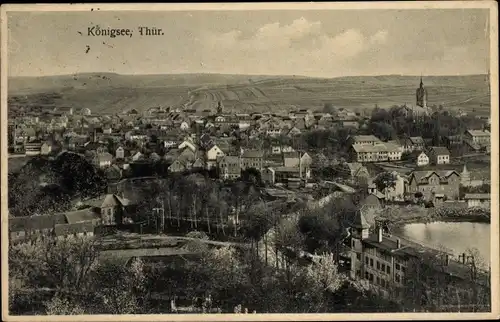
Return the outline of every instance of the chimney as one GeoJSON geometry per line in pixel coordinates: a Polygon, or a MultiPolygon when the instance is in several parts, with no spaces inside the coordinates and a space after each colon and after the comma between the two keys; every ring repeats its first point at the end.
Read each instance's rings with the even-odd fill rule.
{"type": "Polygon", "coordinates": [[[466,260],[466,255],[464,252],[462,255],[462,263],[465,264],[466,260]]]}
{"type": "Polygon", "coordinates": [[[379,226],[378,229],[378,242],[381,243],[383,239],[382,231],[382,227],[379,226]]]}
{"type": "Polygon", "coordinates": [[[396,241],[397,245],[398,250],[401,246],[401,243],[399,237],[396,241]]]}
{"type": "Polygon", "coordinates": [[[445,265],[448,266],[450,262],[450,259],[449,254],[446,254],[445,257],[445,261],[446,259],[445,265]]]}

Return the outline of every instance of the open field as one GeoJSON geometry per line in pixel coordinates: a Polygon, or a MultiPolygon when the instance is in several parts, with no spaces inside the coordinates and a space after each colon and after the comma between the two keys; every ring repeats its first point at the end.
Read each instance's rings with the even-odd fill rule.
{"type": "MultiPolygon", "coordinates": [[[[364,109],[372,109],[376,104],[380,107],[389,107],[396,104],[415,104],[415,91],[419,83],[419,77],[390,75],[386,76],[344,77],[327,79],[289,76],[261,76],[206,74],[163,75],[82,74],[74,76],[52,76],[33,78],[9,78],[9,96],[48,92],[60,93],[61,97],[54,100],[54,106],[72,106],[76,108],[88,107],[95,113],[117,113],[134,108],[140,111],[156,106],[170,106],[200,110],[207,109],[214,109],[218,101],[222,102],[225,110],[242,112],[285,111],[297,108],[321,109],[327,101],[337,107],[364,109]]],[[[442,76],[424,77],[424,83],[428,89],[429,96],[428,105],[442,105],[446,108],[453,110],[475,111],[481,114],[489,115],[490,98],[485,74],[468,76],[442,76]]],[[[38,104],[30,100],[28,95],[29,104],[38,104]]]]}

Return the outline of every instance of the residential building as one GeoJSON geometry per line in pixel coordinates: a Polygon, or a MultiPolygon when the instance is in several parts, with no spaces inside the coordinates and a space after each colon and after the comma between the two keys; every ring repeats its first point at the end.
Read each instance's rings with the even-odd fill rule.
{"type": "Polygon", "coordinates": [[[125,217],[129,217],[126,211],[126,207],[130,204],[129,200],[118,196],[114,194],[107,194],[100,197],[82,201],[82,205],[90,206],[93,210],[101,215],[101,220],[102,225],[118,225],[122,224],[125,217]]]}
{"type": "Polygon", "coordinates": [[[217,145],[213,144],[212,146],[207,149],[206,156],[208,161],[216,161],[218,157],[224,156],[225,155],[224,153],[217,145]]]}
{"type": "Polygon", "coordinates": [[[470,208],[475,207],[486,208],[490,208],[491,200],[491,195],[488,193],[473,193],[469,194],[465,194],[464,198],[467,202],[468,207],[470,208]]]}
{"type": "Polygon", "coordinates": [[[447,136],[443,137],[443,141],[447,148],[450,150],[454,149],[462,145],[463,144],[462,135],[454,135],[450,136],[447,136]]]}
{"type": "Polygon", "coordinates": [[[425,147],[425,142],[422,137],[418,136],[420,137],[410,137],[404,138],[400,140],[400,144],[402,148],[403,152],[410,152],[410,153],[416,150],[423,150],[425,147]]]}
{"type": "Polygon", "coordinates": [[[125,151],[123,147],[121,146],[120,146],[116,149],[115,154],[116,159],[124,159],[125,157],[125,151]]]}
{"type": "Polygon", "coordinates": [[[236,156],[230,156],[226,155],[219,158],[218,161],[219,177],[226,180],[229,179],[236,179],[241,177],[241,168],[240,157],[236,156]]]}
{"type": "Polygon", "coordinates": [[[437,165],[445,164],[449,164],[450,162],[450,153],[447,148],[443,147],[430,147],[429,152],[428,150],[429,159],[430,163],[437,165]]]}
{"type": "Polygon", "coordinates": [[[85,235],[92,236],[94,232],[93,227],[100,225],[102,219],[100,213],[91,208],[84,208],[84,209],[51,215],[28,216],[22,217],[15,217],[9,218],[9,237],[11,242],[23,242],[50,237],[64,237],[68,235],[79,236],[85,235]],[[61,231],[59,227],[66,227],[66,230],[61,231]]]}
{"type": "Polygon", "coordinates": [[[288,184],[288,180],[291,179],[300,179],[300,171],[299,167],[275,167],[274,169],[275,183],[277,183],[288,184]]]}
{"type": "Polygon", "coordinates": [[[82,108],[80,112],[82,114],[80,115],[86,116],[90,116],[92,113],[90,109],[88,108],[82,108]]]}
{"type": "Polygon", "coordinates": [[[59,240],[69,239],[73,239],[79,237],[93,237],[94,233],[95,226],[90,222],[79,222],[81,223],[67,224],[59,224],[55,225],[54,229],[54,233],[55,237],[59,240]]]}
{"type": "Polygon", "coordinates": [[[384,144],[380,143],[378,144],[360,144],[352,145],[350,149],[351,154],[353,162],[359,162],[363,163],[368,162],[379,162],[388,160],[388,149],[384,144]]]}
{"type": "Polygon", "coordinates": [[[367,181],[370,176],[370,175],[367,168],[360,163],[358,162],[355,162],[351,163],[346,163],[347,167],[349,168],[351,180],[354,181],[358,181],[367,182],[367,181]]]}
{"type": "Polygon", "coordinates": [[[39,155],[41,154],[41,150],[42,144],[39,140],[30,142],[24,144],[24,149],[26,157],[27,156],[32,156],[39,155]]]}
{"type": "Polygon", "coordinates": [[[298,152],[294,151],[296,152],[291,152],[283,153],[283,163],[285,167],[296,167],[298,168],[300,164],[300,152],[298,152]]]}
{"type": "Polygon", "coordinates": [[[50,143],[46,142],[42,144],[40,148],[40,154],[43,155],[49,155],[51,153],[52,149],[52,145],[50,143]]]}
{"type": "Polygon", "coordinates": [[[261,174],[261,178],[263,183],[271,185],[274,185],[276,181],[275,176],[275,170],[271,167],[266,167],[262,170],[261,174]]]}
{"type": "MultiPolygon", "coordinates": [[[[350,274],[351,278],[359,280],[367,287],[377,289],[382,296],[404,303],[409,295],[405,291],[415,278],[414,272],[420,272],[418,278],[429,278],[433,279],[442,277],[441,281],[447,281],[444,283],[454,283],[458,282],[466,288],[470,287],[470,268],[467,264],[464,255],[462,261],[453,259],[453,255],[426,247],[395,236],[385,234],[379,225],[372,234],[369,230],[373,225],[359,210],[354,219],[350,241],[350,274]],[[421,272],[430,272],[424,276],[421,272]]],[[[480,280],[487,279],[481,273],[480,280]]],[[[478,285],[483,282],[472,282],[478,285]]],[[[462,301],[458,299],[458,305],[462,301]]]]}
{"type": "Polygon", "coordinates": [[[110,166],[113,159],[113,157],[110,153],[106,152],[97,152],[96,154],[95,152],[95,157],[93,160],[94,165],[98,166],[98,167],[102,168],[110,166]]]}
{"type": "Polygon", "coordinates": [[[491,133],[487,130],[467,130],[464,134],[464,135],[463,139],[469,143],[474,144],[476,144],[482,147],[483,146],[488,146],[490,145],[491,133]]]}
{"type": "Polygon", "coordinates": [[[453,170],[448,170],[436,171],[430,170],[432,171],[414,171],[409,175],[408,182],[408,188],[406,189],[409,193],[414,194],[420,191],[427,200],[432,200],[435,194],[443,194],[449,199],[457,199],[459,195],[460,177],[459,173],[453,170]]]}
{"type": "Polygon", "coordinates": [[[192,141],[193,140],[184,140],[183,142],[179,144],[178,149],[181,150],[187,147],[188,148],[194,152],[196,152],[198,148],[192,141]]]}
{"type": "Polygon", "coordinates": [[[385,145],[387,149],[387,154],[389,162],[390,161],[400,161],[402,157],[403,150],[402,147],[395,143],[391,142],[387,142],[383,144],[385,145]]]}
{"type": "Polygon", "coordinates": [[[263,158],[264,154],[263,151],[259,150],[245,150],[241,155],[241,169],[244,170],[250,168],[254,168],[260,171],[262,170],[263,164],[263,158]]]}
{"type": "Polygon", "coordinates": [[[185,163],[179,160],[175,160],[168,168],[169,171],[175,173],[182,172],[188,169],[188,168],[185,163]]]}
{"type": "MultiPolygon", "coordinates": [[[[378,196],[377,192],[380,192],[385,200],[388,201],[403,201],[406,191],[407,184],[407,180],[397,172],[393,171],[392,173],[395,177],[396,178],[394,187],[386,188],[382,191],[370,191],[369,189],[369,193],[374,193],[378,196]]],[[[372,187],[375,186],[374,184],[372,187]]]]}
{"type": "Polygon", "coordinates": [[[382,142],[381,141],[380,139],[373,135],[357,135],[355,136],[351,136],[348,140],[350,145],[358,146],[359,145],[375,145],[382,142]]]}
{"type": "Polygon", "coordinates": [[[430,161],[429,158],[425,152],[416,150],[414,151],[413,151],[410,157],[411,161],[415,163],[418,167],[429,165],[430,161]]]}

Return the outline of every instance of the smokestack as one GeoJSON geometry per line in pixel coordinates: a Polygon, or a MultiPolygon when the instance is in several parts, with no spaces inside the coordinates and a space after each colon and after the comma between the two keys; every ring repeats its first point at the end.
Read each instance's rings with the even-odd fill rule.
{"type": "Polygon", "coordinates": [[[462,255],[462,261],[464,265],[466,261],[466,255],[464,252],[462,255]]]}
{"type": "Polygon", "coordinates": [[[397,245],[398,250],[401,246],[401,243],[399,238],[396,240],[397,244],[397,245]]]}
{"type": "Polygon", "coordinates": [[[382,232],[382,227],[379,226],[378,229],[378,242],[381,243],[383,239],[382,232]]]}
{"type": "Polygon", "coordinates": [[[446,266],[448,266],[450,262],[450,259],[449,254],[446,254],[445,258],[446,262],[446,266]]]}

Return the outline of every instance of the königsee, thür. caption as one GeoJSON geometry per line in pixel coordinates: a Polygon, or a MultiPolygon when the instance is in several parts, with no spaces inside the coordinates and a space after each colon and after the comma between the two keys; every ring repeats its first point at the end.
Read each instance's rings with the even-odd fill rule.
{"type": "MultiPolygon", "coordinates": [[[[113,38],[125,36],[132,37],[134,33],[134,29],[124,28],[102,28],[98,26],[88,27],[87,36],[103,36],[113,38]]],[[[159,36],[164,35],[163,29],[155,27],[150,27],[140,26],[136,28],[139,36],[159,36]]]]}

